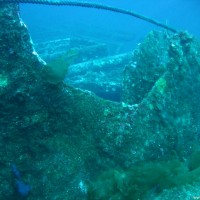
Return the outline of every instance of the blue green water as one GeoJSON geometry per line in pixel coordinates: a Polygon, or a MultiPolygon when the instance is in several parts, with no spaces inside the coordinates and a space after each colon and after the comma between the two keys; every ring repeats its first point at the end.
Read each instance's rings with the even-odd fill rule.
{"type": "MultiPolygon", "coordinates": [[[[123,46],[124,50],[130,50],[136,43],[141,42],[147,33],[151,30],[160,30],[159,28],[146,22],[127,16],[106,11],[101,11],[94,9],[67,7],[46,6],[36,5],[21,5],[21,15],[28,27],[34,41],[40,41],[57,39],[66,37],[67,35],[76,36],[80,36],[89,38],[93,38],[109,43],[117,43],[123,46]]],[[[170,0],[166,1],[162,0],[125,0],[127,1],[120,0],[116,1],[108,0],[88,0],[88,2],[95,2],[113,6],[134,11],[141,14],[157,20],[179,30],[187,30],[192,34],[200,37],[200,31],[199,27],[200,23],[200,16],[199,12],[200,8],[200,4],[198,0],[194,0],[188,1],[184,0],[170,0]]]]}

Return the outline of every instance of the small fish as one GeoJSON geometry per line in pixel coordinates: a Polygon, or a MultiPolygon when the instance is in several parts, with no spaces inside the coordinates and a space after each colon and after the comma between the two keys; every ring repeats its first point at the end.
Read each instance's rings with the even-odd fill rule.
{"type": "Polygon", "coordinates": [[[13,164],[11,165],[12,171],[16,179],[21,179],[21,175],[15,164],[13,164]]]}
{"type": "Polygon", "coordinates": [[[20,196],[24,197],[28,196],[29,193],[31,189],[31,186],[25,183],[21,180],[16,180],[16,185],[17,191],[20,196]]]}
{"type": "Polygon", "coordinates": [[[27,197],[31,189],[31,186],[27,184],[22,180],[21,175],[15,164],[12,164],[11,166],[13,174],[15,178],[16,190],[18,194],[22,197],[27,197]]]}

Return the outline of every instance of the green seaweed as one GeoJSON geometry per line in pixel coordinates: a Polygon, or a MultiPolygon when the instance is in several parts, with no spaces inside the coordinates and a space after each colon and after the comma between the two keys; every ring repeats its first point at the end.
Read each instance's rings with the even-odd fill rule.
{"type": "Polygon", "coordinates": [[[157,88],[160,93],[163,94],[165,90],[167,85],[166,80],[162,77],[159,79],[158,80],[155,85],[156,85],[157,88]]]}
{"type": "Polygon", "coordinates": [[[62,54],[58,56],[49,62],[44,69],[45,79],[46,80],[51,83],[57,84],[63,81],[68,71],[68,67],[76,60],[78,56],[78,52],[76,50],[72,49],[71,49],[65,53],[62,54]]]}
{"type": "Polygon", "coordinates": [[[199,168],[200,166],[200,151],[197,151],[193,153],[188,160],[188,167],[190,171],[192,171],[199,168]]]}
{"type": "Polygon", "coordinates": [[[200,158],[199,160],[200,151],[192,155],[188,160],[188,162],[181,162],[177,159],[169,161],[152,162],[148,162],[135,166],[130,169],[126,170],[121,170],[111,169],[105,172],[98,177],[97,180],[89,184],[88,189],[88,200],[94,200],[96,199],[101,200],[105,200],[109,199],[114,200],[114,199],[123,200],[129,200],[144,199],[150,195],[157,195],[165,189],[169,189],[171,188],[193,183],[200,180],[200,158]]]}

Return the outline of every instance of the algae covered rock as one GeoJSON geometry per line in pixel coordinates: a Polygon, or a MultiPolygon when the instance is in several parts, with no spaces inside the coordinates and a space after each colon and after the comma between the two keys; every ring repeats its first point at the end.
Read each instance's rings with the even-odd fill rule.
{"type": "Polygon", "coordinates": [[[169,46],[170,40],[170,36],[165,33],[154,32],[150,32],[142,43],[138,44],[138,45],[134,51],[133,57],[131,62],[124,68],[123,86],[122,101],[126,102],[130,104],[135,104],[141,102],[144,97],[146,97],[158,78],[166,71],[166,65],[168,61],[168,52],[167,50],[169,46]]]}
{"type": "MultiPolygon", "coordinates": [[[[123,102],[118,103],[99,98],[91,92],[73,88],[62,82],[63,72],[59,75],[59,81],[52,82],[50,77],[45,76],[45,65],[35,51],[26,27],[20,20],[18,14],[18,5],[0,3],[0,48],[1,52],[0,59],[0,149],[1,165],[0,178],[0,199],[6,199],[15,200],[18,194],[11,168],[12,164],[16,165],[20,172],[24,183],[31,186],[31,191],[26,198],[30,200],[35,199],[104,199],[118,199],[119,195],[126,199],[142,198],[147,194],[152,197],[160,199],[173,194],[177,187],[181,188],[179,196],[183,196],[185,187],[194,193],[199,182],[199,162],[198,155],[199,150],[200,112],[199,96],[200,86],[200,45],[198,41],[187,33],[183,32],[171,35],[161,32],[151,32],[140,46],[136,49],[130,65],[124,67],[123,102]],[[130,197],[133,190],[135,194],[134,198],[130,197]]],[[[56,62],[61,68],[62,63],[56,62]]]]}
{"type": "MultiPolygon", "coordinates": [[[[121,169],[118,167],[112,168],[99,175],[96,180],[89,184],[88,198],[91,199],[128,199],[132,200],[139,199],[189,199],[198,197],[199,169],[199,124],[199,116],[200,107],[198,103],[200,87],[199,76],[200,69],[199,54],[200,43],[196,39],[191,37],[188,33],[180,33],[171,37],[168,44],[165,49],[169,57],[166,61],[165,65],[165,69],[157,78],[147,92],[138,94],[144,97],[136,105],[135,97],[130,95],[124,96],[124,101],[133,103],[135,109],[130,110],[126,117],[126,122],[130,123],[128,134],[129,134],[129,140],[133,140],[132,153],[132,164],[125,168],[121,169]]],[[[137,94],[138,88],[134,89],[126,86],[134,84],[138,74],[131,70],[125,74],[125,79],[131,82],[125,82],[125,88],[130,92],[135,93],[139,100],[137,94]],[[130,74],[133,76],[129,80],[130,74]]],[[[141,78],[147,72],[145,58],[144,63],[140,65],[141,78]]],[[[154,39],[147,41],[151,44],[154,39]]],[[[122,112],[125,111],[125,108],[130,106],[126,105],[122,112]]],[[[138,53],[136,53],[135,58],[137,60],[138,53]]],[[[127,162],[129,156],[125,156],[127,162]]],[[[143,52],[143,46],[140,51],[143,52]]],[[[151,33],[148,37],[152,37],[151,33]]],[[[148,54],[148,47],[146,50],[148,54]]]]}

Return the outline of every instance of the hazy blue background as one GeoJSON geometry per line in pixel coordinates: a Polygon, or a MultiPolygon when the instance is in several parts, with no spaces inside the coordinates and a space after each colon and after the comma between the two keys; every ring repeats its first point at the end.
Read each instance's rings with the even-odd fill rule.
{"type": "MultiPolygon", "coordinates": [[[[21,7],[21,16],[28,27],[34,42],[51,40],[68,37],[69,36],[81,36],[84,38],[89,38],[98,40],[98,41],[110,44],[115,43],[119,44],[123,50],[130,50],[137,43],[141,41],[150,30],[159,30],[159,28],[146,22],[140,20],[132,17],[106,11],[91,9],[65,6],[61,7],[38,5],[23,5],[21,7]]],[[[168,25],[181,30],[187,30],[194,35],[200,37],[200,0],[88,0],[88,2],[96,2],[113,6],[130,10],[157,20],[163,23],[167,23],[168,25]]]]}

